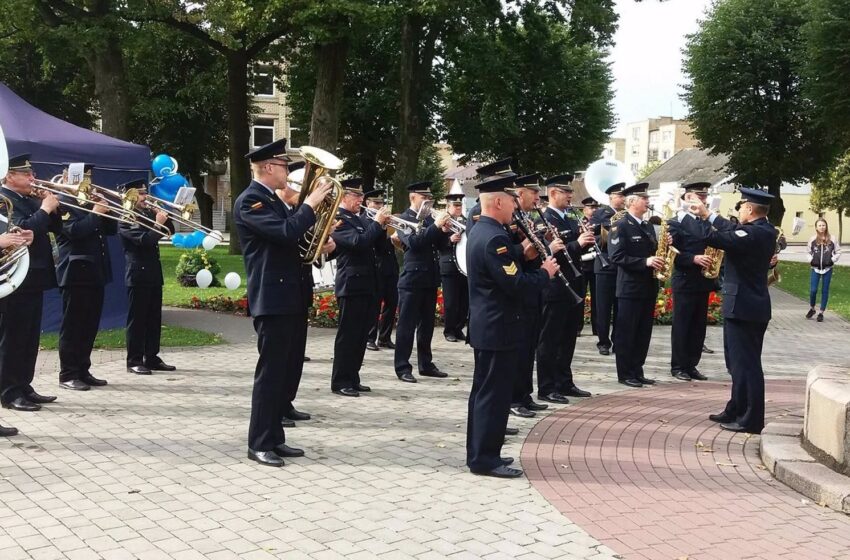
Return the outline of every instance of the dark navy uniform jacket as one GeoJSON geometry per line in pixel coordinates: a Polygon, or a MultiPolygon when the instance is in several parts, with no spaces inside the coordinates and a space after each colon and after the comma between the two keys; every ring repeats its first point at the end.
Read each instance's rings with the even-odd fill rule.
{"type": "Polygon", "coordinates": [[[602,261],[598,255],[594,260],[594,274],[616,274],[617,271],[610,258],[611,245],[602,246],[601,239],[601,230],[604,228],[610,232],[610,219],[616,213],[614,209],[608,206],[603,206],[594,211],[589,221],[592,227],[602,254],[604,255],[607,262],[610,263],[608,267],[602,267],[602,261]]]}
{"type": "Polygon", "coordinates": [[[467,214],[466,219],[466,230],[467,236],[469,235],[471,230],[477,223],[480,218],[481,214],[481,207],[480,202],[476,202],[476,203],[470,210],[467,214]]]}
{"type": "Polygon", "coordinates": [[[702,276],[703,268],[693,262],[694,257],[705,253],[706,243],[703,237],[703,226],[700,219],[689,213],[680,212],[676,219],[668,221],[670,232],[673,238],[673,246],[681,252],[675,258],[675,266],[671,281],[672,289],[677,292],[699,293],[715,290],[715,280],[702,276]]]}
{"type": "Polygon", "coordinates": [[[470,312],[469,331],[470,344],[477,350],[498,351],[518,350],[523,344],[522,331],[524,327],[522,320],[524,293],[540,294],[548,280],[548,274],[544,270],[523,271],[522,264],[511,249],[512,242],[503,225],[486,216],[481,216],[475,228],[470,232],[467,250],[470,312]]]}
{"type": "Polygon", "coordinates": [[[253,316],[299,314],[305,312],[309,301],[306,286],[305,267],[299,254],[298,244],[308,229],[316,223],[316,217],[312,208],[305,204],[291,212],[274,192],[256,181],[252,182],[235,201],[233,219],[238,231],[247,277],[249,314],[253,316]]]}
{"type": "Polygon", "coordinates": [[[396,255],[396,249],[390,237],[385,231],[384,235],[380,236],[375,245],[375,250],[378,270],[381,277],[398,277],[399,273],[399,264],[396,255]]]}
{"type": "MultiPolygon", "coordinates": [[[[454,234],[450,232],[439,242],[439,266],[441,275],[463,275],[457,267],[455,253],[455,244],[451,242],[451,236],[454,234]]],[[[453,218],[461,222],[465,222],[465,218],[453,218]]]]}
{"type": "Polygon", "coordinates": [[[48,234],[50,232],[57,234],[62,231],[62,222],[60,216],[63,210],[61,206],[53,214],[48,214],[40,209],[41,200],[33,197],[24,196],[10,189],[3,187],[0,192],[13,202],[12,223],[22,229],[33,231],[33,242],[28,248],[30,259],[29,271],[22,284],[17,291],[22,292],[40,292],[57,287],[56,271],[52,247],[48,234]]]}
{"type": "Polygon", "coordinates": [[[337,297],[372,295],[376,293],[378,285],[375,252],[375,245],[385,232],[381,225],[374,221],[368,220],[341,207],[336,217],[342,222],[331,235],[337,245],[333,255],[337,261],[337,270],[334,289],[337,297]]]}
{"type": "MultiPolygon", "coordinates": [[[[60,287],[77,286],[103,286],[112,281],[111,261],[106,236],[117,234],[117,221],[79,209],[71,204],[62,204],[58,211],[61,215],[62,229],[56,238],[58,246],[59,259],[57,267],[57,279],[60,287]]],[[[65,196],[66,201],[71,199],[65,196]]]]}
{"type": "Polygon", "coordinates": [[[655,298],[658,291],[658,282],[654,276],[654,270],[646,266],[646,258],[656,255],[657,243],[653,226],[647,222],[635,219],[632,215],[627,213],[620,221],[612,225],[608,245],[609,256],[612,263],[617,265],[617,274],[616,297],[629,298],[655,298]]]}
{"type": "MultiPolygon", "coordinates": [[[[154,287],[163,285],[163,275],[160,259],[159,242],[164,234],[157,233],[143,226],[121,223],[118,227],[118,234],[123,246],[125,255],[125,286],[130,287],[154,287]]],[[[149,209],[136,209],[136,211],[154,220],[157,213],[149,209]]],[[[174,233],[174,226],[171,220],[166,220],[165,225],[170,232],[174,233]]]]}
{"type": "MultiPolygon", "coordinates": [[[[422,226],[418,233],[408,234],[398,230],[398,236],[404,248],[404,259],[402,271],[399,278],[398,287],[402,289],[435,288],[440,285],[440,276],[438,264],[438,248],[440,244],[450,233],[443,232],[441,228],[437,227],[433,219],[429,216],[423,221],[422,226]]],[[[416,212],[409,208],[400,217],[411,222],[416,222],[416,212]]]]}
{"type": "Polygon", "coordinates": [[[760,218],[750,223],[737,225],[719,216],[713,222],[714,230],[706,220],[702,222],[704,238],[708,245],[724,250],[726,254],[722,310],[724,318],[765,323],[771,319],[771,304],[767,281],[770,262],[775,252],[777,230],[764,218],[760,218]]]}
{"type": "MultiPolygon", "coordinates": [[[[562,218],[552,207],[548,207],[544,212],[547,221],[557,229],[575,266],[581,271],[580,257],[583,250],[577,240],[579,233],[579,223],[566,215],[562,218]]],[[[562,280],[556,276],[549,280],[542,299],[547,302],[573,300],[562,280]]],[[[582,293],[582,277],[571,278],[571,269],[565,258],[558,260],[562,273],[569,279],[571,287],[578,293],[582,293]]]]}

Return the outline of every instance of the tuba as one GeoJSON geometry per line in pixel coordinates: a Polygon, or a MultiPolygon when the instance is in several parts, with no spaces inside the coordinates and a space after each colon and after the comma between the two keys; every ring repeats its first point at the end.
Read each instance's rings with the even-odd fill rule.
{"type": "Polygon", "coordinates": [[[338,208],[342,200],[344,192],[340,181],[331,175],[342,167],[342,161],[331,153],[316,147],[308,146],[303,146],[298,150],[305,161],[304,171],[298,203],[300,206],[311,192],[324,183],[329,182],[334,186],[323,202],[315,209],[316,223],[307,232],[299,243],[299,252],[302,259],[306,264],[311,264],[318,260],[321,255],[321,250],[335,225],[338,208]]]}
{"type": "MultiPolygon", "coordinates": [[[[26,244],[4,248],[0,254],[0,298],[6,297],[16,290],[23,282],[28,273],[30,261],[29,252],[26,244]]],[[[7,225],[7,231],[11,233],[21,230],[16,226],[12,225],[13,202],[5,196],[0,195],[0,210],[4,215],[0,216],[0,221],[4,221],[7,225]]]]}

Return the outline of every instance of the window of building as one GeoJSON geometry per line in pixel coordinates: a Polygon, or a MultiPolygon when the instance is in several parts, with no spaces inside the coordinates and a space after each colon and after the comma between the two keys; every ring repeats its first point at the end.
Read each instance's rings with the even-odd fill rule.
{"type": "Polygon", "coordinates": [[[657,143],[658,141],[659,135],[658,131],[651,131],[649,137],[649,142],[652,143],[657,143]]]}
{"type": "Polygon", "coordinates": [[[275,139],[275,121],[272,119],[265,119],[259,118],[254,121],[252,128],[252,143],[253,147],[258,147],[273,142],[275,139]]]}
{"type": "Polygon", "coordinates": [[[639,127],[634,127],[632,130],[632,136],[634,140],[638,140],[640,137],[640,132],[641,128],[639,127]]]}
{"type": "Polygon", "coordinates": [[[664,142],[668,142],[673,139],[672,138],[672,131],[666,130],[664,130],[662,135],[662,139],[664,142]]]}
{"type": "Polygon", "coordinates": [[[634,157],[635,156],[639,154],[639,146],[635,144],[633,145],[632,146],[631,153],[634,157]]]}
{"type": "Polygon", "coordinates": [[[639,169],[639,164],[637,163],[632,163],[630,167],[632,173],[637,173],[639,169]]]}
{"type": "Polygon", "coordinates": [[[254,74],[253,83],[254,94],[258,96],[274,96],[275,92],[274,75],[266,68],[262,68],[254,74]]]}
{"type": "Polygon", "coordinates": [[[648,154],[648,161],[650,162],[657,161],[658,159],[658,150],[650,150],[648,154]]]}
{"type": "Polygon", "coordinates": [[[805,214],[801,211],[797,211],[799,212],[795,212],[795,217],[799,218],[803,218],[803,214],[805,214]]]}
{"type": "Polygon", "coordinates": [[[612,157],[613,155],[613,150],[609,148],[605,150],[605,157],[612,157]]]}
{"type": "Polygon", "coordinates": [[[662,160],[666,160],[670,158],[670,151],[668,150],[663,150],[662,153],[662,160]]]}

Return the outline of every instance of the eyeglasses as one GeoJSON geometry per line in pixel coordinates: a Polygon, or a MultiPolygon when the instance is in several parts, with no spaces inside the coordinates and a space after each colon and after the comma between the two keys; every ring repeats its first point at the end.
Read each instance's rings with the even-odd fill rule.
{"type": "Polygon", "coordinates": [[[279,163],[267,162],[266,165],[278,166],[279,167],[284,167],[288,169],[288,165],[286,164],[279,163]]]}

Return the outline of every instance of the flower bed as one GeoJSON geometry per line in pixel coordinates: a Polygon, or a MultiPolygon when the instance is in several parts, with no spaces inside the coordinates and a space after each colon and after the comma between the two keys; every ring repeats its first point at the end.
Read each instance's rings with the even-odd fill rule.
{"type": "Polygon", "coordinates": [[[217,295],[207,298],[203,298],[193,295],[190,300],[189,307],[193,309],[203,309],[218,312],[224,312],[245,315],[247,314],[247,293],[243,293],[241,297],[237,298],[221,295],[217,295]]]}

